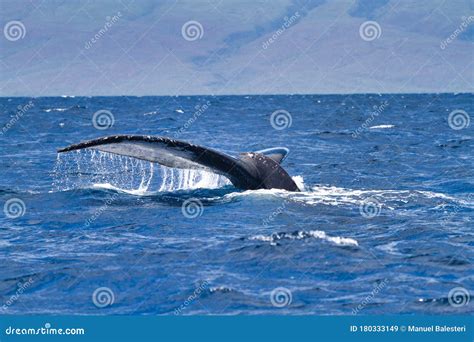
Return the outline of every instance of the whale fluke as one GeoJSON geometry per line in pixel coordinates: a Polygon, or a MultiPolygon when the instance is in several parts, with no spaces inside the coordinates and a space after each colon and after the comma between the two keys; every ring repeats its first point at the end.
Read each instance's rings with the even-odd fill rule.
{"type": "Polygon", "coordinates": [[[263,150],[255,151],[255,153],[259,153],[264,155],[272,159],[278,163],[281,164],[281,162],[285,159],[289,152],[288,148],[282,147],[277,147],[273,148],[269,148],[263,150]]]}
{"type": "Polygon", "coordinates": [[[280,164],[286,157],[289,150],[283,147],[272,148],[254,152],[241,153],[238,157],[233,157],[224,153],[208,148],[182,141],[160,136],[128,135],[116,135],[103,137],[74,144],[58,150],[58,153],[73,151],[87,148],[145,160],[174,168],[203,170],[223,175],[229,179],[235,187],[242,189],[269,189],[274,188],[292,191],[299,191],[296,184],[280,164]]]}

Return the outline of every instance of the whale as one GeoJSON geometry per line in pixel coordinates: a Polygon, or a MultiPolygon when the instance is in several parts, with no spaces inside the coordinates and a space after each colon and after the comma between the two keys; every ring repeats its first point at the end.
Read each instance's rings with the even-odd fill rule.
{"type": "Polygon", "coordinates": [[[172,168],[201,170],[225,176],[236,188],[244,190],[271,189],[278,189],[296,192],[301,191],[288,173],[282,168],[281,164],[288,155],[289,149],[282,147],[277,147],[251,152],[244,152],[234,156],[209,148],[183,141],[162,136],[138,135],[113,135],[80,142],[57,150],[58,154],[83,149],[91,149],[148,161],[172,168]]]}

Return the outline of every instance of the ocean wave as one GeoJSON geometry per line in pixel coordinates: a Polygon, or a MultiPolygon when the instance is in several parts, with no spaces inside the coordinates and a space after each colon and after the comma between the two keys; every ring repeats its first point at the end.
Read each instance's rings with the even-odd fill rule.
{"type": "Polygon", "coordinates": [[[383,125],[378,125],[369,127],[369,129],[384,129],[393,128],[396,126],[394,125],[389,124],[385,124],[383,125]]]}
{"type": "Polygon", "coordinates": [[[66,107],[59,107],[47,108],[43,108],[43,111],[48,113],[51,112],[64,112],[73,109],[87,109],[87,106],[81,105],[72,105],[74,106],[66,107]]]}
{"type": "Polygon", "coordinates": [[[300,240],[312,238],[319,239],[332,243],[336,245],[345,246],[359,246],[358,241],[352,238],[343,237],[337,236],[331,236],[327,235],[324,231],[318,230],[311,230],[309,231],[297,231],[289,233],[284,232],[282,233],[274,233],[270,235],[257,235],[249,237],[248,239],[257,241],[268,242],[272,245],[277,245],[279,241],[286,240],[300,240]]]}
{"type": "Polygon", "coordinates": [[[230,200],[241,197],[276,197],[296,203],[313,206],[321,205],[336,206],[361,206],[370,201],[384,208],[392,211],[401,206],[422,200],[430,202],[435,198],[435,203],[432,203],[433,207],[439,206],[439,201],[470,208],[474,207],[474,201],[467,199],[463,199],[436,192],[420,190],[395,190],[361,189],[354,189],[331,186],[311,186],[306,191],[296,192],[290,192],[285,190],[275,189],[268,189],[250,190],[239,192],[234,192],[224,195],[224,200],[230,200]]]}
{"type": "Polygon", "coordinates": [[[43,110],[45,111],[43,112],[47,112],[47,113],[55,111],[58,112],[63,112],[68,110],[69,109],[71,108],[48,108],[43,110]]]}

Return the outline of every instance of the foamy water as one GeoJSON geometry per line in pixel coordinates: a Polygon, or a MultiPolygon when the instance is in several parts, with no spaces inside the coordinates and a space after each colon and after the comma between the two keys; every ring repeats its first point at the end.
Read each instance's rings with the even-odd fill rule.
{"type": "Polygon", "coordinates": [[[378,125],[369,127],[369,129],[383,129],[394,128],[395,126],[396,125],[386,124],[384,125],[378,125]]]}
{"type": "Polygon", "coordinates": [[[272,245],[276,245],[278,241],[285,240],[301,240],[305,239],[312,238],[323,240],[332,243],[336,245],[347,246],[359,246],[358,241],[352,238],[343,237],[337,236],[329,236],[326,232],[319,230],[313,230],[309,231],[299,231],[291,233],[276,233],[269,235],[256,235],[249,238],[251,240],[255,240],[259,241],[268,242],[272,245]]]}

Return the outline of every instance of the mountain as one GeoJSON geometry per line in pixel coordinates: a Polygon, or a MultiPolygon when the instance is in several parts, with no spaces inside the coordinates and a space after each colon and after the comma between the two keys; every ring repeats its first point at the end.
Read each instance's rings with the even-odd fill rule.
{"type": "Polygon", "coordinates": [[[333,1],[159,1],[144,0],[98,1],[25,1],[1,0],[0,5],[0,24],[5,28],[0,40],[0,96],[97,95],[133,95],[345,93],[474,92],[473,48],[474,14],[473,1],[400,1],[396,0],[352,1],[345,0],[333,1]],[[15,22],[20,33],[19,38],[8,31],[15,22]]]}

